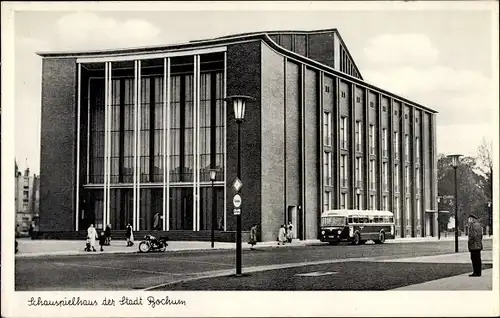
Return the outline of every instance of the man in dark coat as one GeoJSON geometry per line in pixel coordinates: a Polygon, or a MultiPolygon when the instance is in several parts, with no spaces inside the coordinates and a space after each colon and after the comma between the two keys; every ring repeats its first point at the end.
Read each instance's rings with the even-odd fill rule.
{"type": "Polygon", "coordinates": [[[109,246],[110,245],[111,235],[111,229],[110,224],[108,224],[105,229],[104,234],[105,232],[105,242],[104,246],[105,245],[109,246]]]}
{"type": "Polygon", "coordinates": [[[478,221],[476,215],[470,214],[468,219],[469,225],[468,244],[468,248],[470,252],[473,269],[473,273],[468,276],[477,277],[481,276],[482,265],[481,262],[481,250],[483,249],[482,242],[482,228],[478,221]]]}

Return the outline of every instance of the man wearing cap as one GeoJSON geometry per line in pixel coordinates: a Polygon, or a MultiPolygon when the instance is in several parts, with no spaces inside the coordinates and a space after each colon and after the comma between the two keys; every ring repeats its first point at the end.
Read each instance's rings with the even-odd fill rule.
{"type": "Polygon", "coordinates": [[[482,242],[482,228],[478,221],[476,216],[474,214],[470,214],[468,218],[469,225],[468,244],[468,248],[470,252],[473,269],[473,273],[468,276],[473,277],[477,277],[481,276],[482,265],[481,262],[481,250],[483,249],[482,242]]]}

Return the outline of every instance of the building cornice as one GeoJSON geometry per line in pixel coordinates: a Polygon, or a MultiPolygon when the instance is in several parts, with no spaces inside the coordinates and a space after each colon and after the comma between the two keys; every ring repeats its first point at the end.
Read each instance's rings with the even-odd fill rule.
{"type": "Polygon", "coordinates": [[[275,51],[293,60],[306,64],[306,65],[328,73],[364,87],[377,91],[402,102],[416,107],[432,113],[437,113],[437,111],[412,101],[368,83],[362,79],[357,78],[326,65],[294,52],[287,49],[279,45],[270,38],[270,34],[287,32],[300,33],[304,32],[308,34],[315,33],[325,33],[335,31],[339,35],[339,39],[342,40],[336,29],[326,29],[328,30],[306,31],[287,31],[257,32],[248,34],[228,36],[206,40],[202,40],[179,44],[118,49],[111,49],[87,51],[36,52],[36,54],[44,58],[86,58],[110,56],[127,56],[162,53],[169,53],[209,48],[220,46],[226,46],[238,44],[243,42],[262,41],[275,51]]]}

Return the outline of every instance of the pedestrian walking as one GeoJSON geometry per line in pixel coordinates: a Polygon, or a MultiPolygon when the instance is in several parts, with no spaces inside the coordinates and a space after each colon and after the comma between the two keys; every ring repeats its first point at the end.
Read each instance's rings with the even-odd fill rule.
{"type": "Polygon", "coordinates": [[[103,244],[108,246],[110,245],[111,237],[111,226],[109,223],[106,227],[105,232],[104,230],[105,238],[105,244],[103,244]]]}
{"type": "Polygon", "coordinates": [[[100,236],[99,237],[99,241],[100,249],[101,253],[103,250],[103,246],[106,245],[106,241],[107,239],[104,231],[102,231],[100,236]]]}
{"type": "Polygon", "coordinates": [[[286,239],[286,232],[285,225],[281,225],[278,236],[278,245],[285,245],[286,239]]]}
{"type": "Polygon", "coordinates": [[[250,249],[253,250],[253,246],[256,245],[257,241],[257,224],[254,224],[250,230],[250,239],[248,243],[251,245],[250,249]]]}
{"type": "Polygon", "coordinates": [[[468,249],[470,252],[472,265],[473,269],[473,273],[468,276],[472,277],[480,277],[482,269],[481,256],[481,250],[483,249],[482,240],[482,228],[478,221],[476,216],[474,214],[470,214],[468,220],[469,224],[468,243],[468,249]]]}
{"type": "Polygon", "coordinates": [[[90,224],[90,225],[87,231],[87,235],[88,243],[90,244],[90,248],[95,252],[96,251],[95,248],[96,239],[98,238],[96,230],[93,224],[90,224]]]}
{"type": "Polygon", "coordinates": [[[224,221],[222,217],[219,217],[219,231],[223,231],[224,229],[224,221]]]}
{"type": "Polygon", "coordinates": [[[131,227],[130,222],[127,226],[126,230],[126,234],[127,244],[128,247],[133,245],[134,244],[133,241],[134,241],[132,225],[131,227]]]}
{"type": "Polygon", "coordinates": [[[287,237],[287,241],[290,243],[292,243],[294,233],[293,232],[293,226],[291,222],[289,222],[288,225],[287,237]]]}
{"type": "Polygon", "coordinates": [[[34,239],[34,230],[33,223],[31,223],[29,229],[29,235],[32,240],[34,239]]]}

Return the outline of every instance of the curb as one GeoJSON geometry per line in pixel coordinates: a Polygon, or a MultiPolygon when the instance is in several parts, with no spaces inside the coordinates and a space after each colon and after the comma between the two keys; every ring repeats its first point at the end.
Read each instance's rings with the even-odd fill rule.
{"type": "MultiPolygon", "coordinates": [[[[266,243],[257,244],[254,248],[254,250],[280,248],[289,248],[311,246],[321,246],[328,245],[328,242],[314,241],[299,243],[293,243],[285,245],[278,245],[276,241],[272,244],[266,243]]],[[[59,252],[37,253],[16,254],[14,258],[26,258],[50,256],[71,256],[88,255],[90,252],[72,251],[63,251],[59,252]]],[[[236,246],[231,246],[229,247],[201,248],[192,248],[168,250],[165,252],[170,253],[193,252],[208,252],[216,250],[235,250],[236,246]]],[[[430,239],[413,239],[403,240],[387,240],[384,244],[394,244],[417,243],[442,242],[453,242],[453,239],[440,240],[430,239]]],[[[107,254],[148,254],[146,253],[141,253],[137,250],[131,251],[109,251],[90,253],[90,255],[107,254]]],[[[250,247],[245,243],[242,247],[243,250],[250,250],[250,247]]],[[[494,237],[487,237],[482,240],[489,240],[494,237]]],[[[463,238],[458,241],[466,241],[468,238],[463,238]]]]}
{"type": "MultiPolygon", "coordinates": [[[[132,251],[109,251],[99,252],[91,253],[93,252],[70,251],[53,252],[43,253],[27,253],[25,254],[21,253],[15,255],[15,258],[30,258],[50,256],[69,256],[92,255],[115,254],[143,254],[145,255],[149,253],[142,253],[137,250],[132,251]]],[[[210,252],[216,250],[235,250],[235,247],[217,247],[213,248],[192,248],[169,250],[167,249],[164,253],[199,252],[210,252]]],[[[328,243],[316,242],[309,242],[311,243],[306,243],[291,245],[279,245],[275,244],[271,245],[263,245],[254,247],[254,250],[262,249],[281,248],[288,248],[310,246],[318,246],[325,245],[328,243]]],[[[246,246],[242,246],[242,250],[250,250],[250,247],[246,246]]],[[[154,252],[151,254],[155,254],[154,252]]]]}

